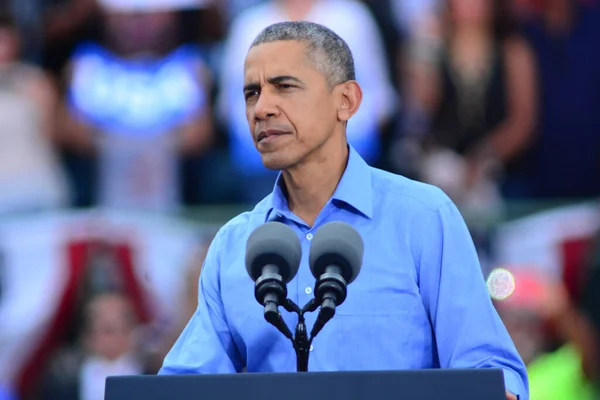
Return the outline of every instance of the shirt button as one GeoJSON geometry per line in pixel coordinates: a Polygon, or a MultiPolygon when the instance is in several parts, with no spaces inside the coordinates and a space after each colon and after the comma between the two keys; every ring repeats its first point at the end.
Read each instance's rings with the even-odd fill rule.
{"type": "Polygon", "coordinates": [[[311,240],[312,240],[313,236],[313,234],[311,233],[309,233],[306,235],[306,239],[311,240]]]}
{"type": "Polygon", "coordinates": [[[312,288],[310,287],[306,287],[305,289],[305,293],[309,295],[312,293],[312,288]]]}
{"type": "Polygon", "coordinates": [[[311,343],[309,350],[310,351],[312,352],[314,347],[313,346],[311,343]]]}

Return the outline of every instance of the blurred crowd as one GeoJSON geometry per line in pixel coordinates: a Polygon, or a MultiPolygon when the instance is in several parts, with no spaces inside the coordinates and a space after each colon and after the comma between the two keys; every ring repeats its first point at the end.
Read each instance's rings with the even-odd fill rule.
{"type": "Polygon", "coordinates": [[[505,199],[583,198],[600,195],[600,115],[595,111],[599,101],[600,55],[596,50],[600,37],[599,12],[593,0],[396,0],[335,1],[327,0],[151,0],[49,0],[5,1],[0,22],[0,79],[1,99],[0,212],[7,213],[78,206],[90,206],[170,212],[187,205],[256,202],[272,189],[274,173],[263,168],[248,131],[241,91],[245,53],[256,34],[270,23],[288,19],[306,19],[330,26],[350,44],[355,60],[358,80],[364,91],[364,102],[348,128],[349,141],[370,164],[440,186],[458,203],[474,207],[500,207],[505,199]]]}
{"type": "MultiPolygon", "coordinates": [[[[586,200],[600,197],[600,2],[589,0],[0,0],[0,219],[35,213],[88,209],[145,212],[168,217],[189,206],[255,203],[272,190],[276,173],[263,168],[247,126],[242,89],[244,57],[253,39],[264,27],[282,20],[309,20],[330,27],[349,44],[365,99],[348,126],[348,140],[371,165],[439,186],[461,207],[482,215],[501,214],[510,201],[586,200]]],[[[193,265],[175,270],[186,277],[174,292],[186,293],[172,309],[179,311],[165,332],[140,333],[137,327],[160,324],[145,310],[134,271],[127,272],[127,252],[109,233],[100,240],[86,238],[84,267],[74,267],[64,285],[57,316],[71,315],[69,321],[54,320],[51,326],[63,327],[60,342],[69,346],[44,346],[45,352],[31,355],[22,370],[5,373],[0,354],[0,399],[103,399],[103,379],[110,374],[155,373],[169,344],[195,308],[195,288],[207,239],[197,239],[191,250],[193,265]],[[94,274],[105,265],[118,265],[119,272],[94,274]],[[72,311],[66,298],[78,305],[72,311]]],[[[588,231],[570,278],[550,279],[547,271],[517,267],[490,284],[516,285],[510,296],[495,301],[530,369],[534,400],[594,398],[594,382],[600,381],[600,256],[592,239],[600,223],[588,231]]],[[[7,297],[1,269],[12,257],[0,256],[0,300],[7,297]]],[[[0,331],[0,351],[10,346],[0,331]]],[[[11,366],[8,350],[3,361],[11,366]]],[[[12,337],[23,337],[18,328],[12,337]]]]}

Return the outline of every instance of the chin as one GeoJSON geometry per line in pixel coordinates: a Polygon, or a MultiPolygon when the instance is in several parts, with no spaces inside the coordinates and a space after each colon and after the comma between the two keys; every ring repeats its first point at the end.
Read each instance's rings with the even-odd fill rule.
{"type": "Polygon", "coordinates": [[[272,170],[284,170],[291,167],[296,163],[289,158],[282,154],[272,153],[262,154],[261,155],[263,164],[267,169],[272,170]]]}

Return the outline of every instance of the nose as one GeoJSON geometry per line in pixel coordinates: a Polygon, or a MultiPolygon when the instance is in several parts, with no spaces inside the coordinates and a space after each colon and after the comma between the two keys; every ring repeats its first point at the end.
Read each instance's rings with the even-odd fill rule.
{"type": "Polygon", "coordinates": [[[265,89],[260,95],[255,106],[255,118],[258,120],[264,120],[277,115],[279,111],[278,105],[275,96],[265,89]]]}

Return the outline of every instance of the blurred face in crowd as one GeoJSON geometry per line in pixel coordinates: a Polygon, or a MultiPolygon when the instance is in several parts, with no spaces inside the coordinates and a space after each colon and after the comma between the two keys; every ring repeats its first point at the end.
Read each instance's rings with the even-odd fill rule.
{"type": "Polygon", "coordinates": [[[176,18],[174,12],[141,12],[137,13],[129,12],[109,12],[105,14],[105,21],[107,33],[111,42],[120,49],[125,52],[148,51],[157,50],[161,43],[175,35],[175,26],[176,18]]]}
{"type": "Polygon", "coordinates": [[[338,133],[343,134],[344,125],[342,121],[349,119],[351,115],[343,112],[344,102],[344,92],[348,83],[343,83],[331,88],[322,72],[317,69],[308,54],[304,43],[297,41],[277,41],[258,45],[250,49],[245,62],[244,94],[246,101],[246,115],[256,147],[260,153],[265,166],[270,169],[288,169],[316,156],[326,143],[338,133]]]}
{"type": "Polygon", "coordinates": [[[18,50],[19,46],[17,33],[12,27],[4,26],[0,26],[0,64],[10,62],[16,60],[18,57],[18,50]]]}
{"type": "Polygon", "coordinates": [[[450,18],[455,25],[477,27],[490,24],[492,21],[494,5],[492,0],[448,0],[448,7],[450,15],[450,18]]]}
{"type": "Polygon", "coordinates": [[[88,312],[88,322],[86,342],[88,350],[93,354],[109,360],[113,360],[133,350],[135,345],[134,338],[134,332],[135,324],[133,315],[133,311],[127,299],[122,296],[113,294],[102,295],[93,300],[89,305],[88,312]]]}

